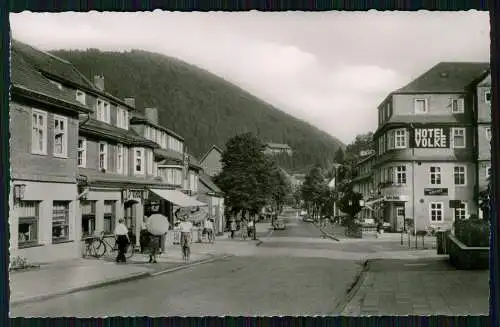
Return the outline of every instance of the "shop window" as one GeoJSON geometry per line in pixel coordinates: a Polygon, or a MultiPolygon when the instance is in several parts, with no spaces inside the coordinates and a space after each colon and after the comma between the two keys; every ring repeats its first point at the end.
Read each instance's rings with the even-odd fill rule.
{"type": "Polygon", "coordinates": [[[52,220],[52,242],[56,243],[69,240],[69,202],[65,201],[53,201],[52,220]]]}
{"type": "Polygon", "coordinates": [[[104,201],[104,229],[103,229],[105,233],[109,234],[113,233],[115,227],[116,211],[116,201],[115,201],[108,200],[104,201]]]}
{"type": "Polygon", "coordinates": [[[442,222],[443,220],[443,203],[441,202],[430,202],[429,205],[429,217],[431,222],[442,222]]]}
{"type": "Polygon", "coordinates": [[[454,184],[457,185],[463,186],[466,185],[466,167],[464,166],[455,166],[454,169],[454,184]]]}
{"type": "Polygon", "coordinates": [[[467,203],[463,201],[461,201],[459,205],[455,208],[454,212],[454,216],[455,220],[462,220],[467,218],[468,216],[468,212],[467,203]]]}
{"type": "Polygon", "coordinates": [[[82,216],[82,237],[93,235],[95,231],[96,213],[96,201],[80,201],[80,209],[82,216]]]}
{"type": "Polygon", "coordinates": [[[441,171],[440,167],[432,166],[430,168],[430,184],[433,185],[440,185],[441,183],[441,171]]]}
{"type": "Polygon", "coordinates": [[[18,247],[20,248],[32,245],[38,243],[38,237],[39,215],[39,202],[35,201],[20,201],[19,206],[18,239],[18,247]]]}

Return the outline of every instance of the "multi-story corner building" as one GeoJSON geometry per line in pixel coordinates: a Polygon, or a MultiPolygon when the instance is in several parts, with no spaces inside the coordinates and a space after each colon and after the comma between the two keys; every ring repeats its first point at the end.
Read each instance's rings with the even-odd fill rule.
{"type": "MultiPolygon", "coordinates": [[[[491,74],[487,74],[484,78],[479,79],[477,84],[475,86],[475,96],[476,102],[475,115],[475,120],[477,123],[476,135],[477,143],[476,156],[477,154],[477,184],[479,193],[487,193],[488,185],[488,179],[491,173],[491,74]]],[[[482,219],[484,211],[480,210],[479,215],[482,219]]]]}
{"type": "MultiPolygon", "coordinates": [[[[40,70],[31,56],[31,49],[14,41],[12,45],[11,60],[11,99],[9,108],[10,126],[11,201],[9,218],[10,230],[10,246],[11,256],[21,255],[31,261],[46,261],[72,258],[79,255],[80,226],[78,221],[77,162],[77,147],[79,114],[91,113],[92,109],[77,101],[75,90],[63,87],[40,70]]],[[[66,63],[43,53],[35,54],[64,66],[66,63]]]]}
{"type": "Polygon", "coordinates": [[[270,143],[266,143],[265,146],[264,153],[271,155],[283,154],[284,153],[289,154],[287,155],[292,155],[293,152],[291,147],[290,146],[286,144],[270,143]]]}
{"type": "Polygon", "coordinates": [[[222,164],[221,160],[223,151],[214,144],[211,149],[201,158],[200,163],[203,168],[204,172],[209,176],[213,177],[219,174],[222,170],[222,164]]]}
{"type": "Polygon", "coordinates": [[[476,161],[477,137],[474,111],[477,91],[470,89],[473,83],[484,76],[490,66],[486,63],[439,63],[404,87],[391,93],[378,107],[379,119],[378,128],[374,135],[377,149],[375,183],[383,199],[380,215],[386,222],[390,222],[394,230],[399,230],[404,227],[406,218],[411,218],[416,230],[425,230],[430,227],[448,229],[456,218],[463,218],[478,211],[476,198],[477,190],[477,168],[476,161]]]}

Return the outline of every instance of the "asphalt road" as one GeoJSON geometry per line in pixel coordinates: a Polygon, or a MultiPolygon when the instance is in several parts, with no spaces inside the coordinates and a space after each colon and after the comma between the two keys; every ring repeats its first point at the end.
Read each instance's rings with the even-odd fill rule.
{"type": "MultiPolygon", "coordinates": [[[[331,259],[326,255],[318,257],[307,257],[295,255],[295,245],[314,250],[317,242],[328,243],[332,241],[319,238],[321,234],[313,224],[303,222],[299,219],[291,217],[287,220],[287,229],[283,231],[275,231],[262,245],[243,252],[232,257],[167,274],[71,294],[36,303],[28,303],[11,307],[11,317],[19,316],[40,317],[68,316],[85,317],[110,316],[161,316],[184,315],[188,316],[227,315],[327,315],[336,313],[338,304],[345,299],[347,291],[362,268],[359,261],[331,259]],[[265,244],[270,244],[274,249],[266,248],[265,244]]],[[[228,246],[235,243],[227,242],[228,246]]]]}

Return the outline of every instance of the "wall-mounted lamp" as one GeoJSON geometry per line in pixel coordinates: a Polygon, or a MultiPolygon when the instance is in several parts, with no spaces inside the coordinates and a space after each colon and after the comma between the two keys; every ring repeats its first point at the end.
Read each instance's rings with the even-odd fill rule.
{"type": "Polygon", "coordinates": [[[24,198],[26,186],[25,184],[18,184],[14,185],[14,199],[17,200],[21,200],[24,198]]]}

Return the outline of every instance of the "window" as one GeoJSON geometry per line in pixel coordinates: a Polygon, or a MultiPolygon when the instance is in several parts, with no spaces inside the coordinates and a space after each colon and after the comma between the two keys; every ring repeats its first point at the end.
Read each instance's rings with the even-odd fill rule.
{"type": "Polygon", "coordinates": [[[430,202],[429,205],[429,217],[431,222],[442,222],[443,220],[443,203],[441,202],[430,202]]]}
{"type": "Polygon", "coordinates": [[[82,235],[83,237],[94,234],[95,230],[96,212],[96,201],[80,200],[80,210],[82,217],[82,235]]]}
{"type": "Polygon", "coordinates": [[[114,229],[115,222],[116,216],[116,201],[106,200],[104,202],[104,226],[103,231],[108,234],[113,233],[114,229]]]}
{"type": "Polygon", "coordinates": [[[466,141],[465,128],[452,128],[452,140],[453,148],[465,148],[466,146],[466,141]]]}
{"type": "Polygon", "coordinates": [[[69,240],[69,202],[57,201],[53,201],[52,220],[52,242],[55,243],[69,240]]]}
{"type": "Polygon", "coordinates": [[[463,201],[461,201],[459,205],[455,208],[454,213],[454,219],[456,220],[460,220],[467,219],[468,215],[468,212],[467,203],[463,201]]]}
{"type": "Polygon", "coordinates": [[[154,160],[153,151],[149,149],[146,153],[147,153],[147,174],[149,175],[153,175],[154,169],[154,160]]]}
{"type": "Polygon", "coordinates": [[[492,91],[489,90],[485,91],[484,95],[485,103],[490,104],[491,102],[491,92],[492,91]]]}
{"type": "Polygon", "coordinates": [[[86,97],[85,93],[79,90],[77,90],[76,93],[76,100],[81,103],[81,104],[86,105],[86,97]]]}
{"type": "Polygon", "coordinates": [[[67,118],[65,117],[54,115],[54,144],[53,153],[55,157],[67,157],[67,118]]]}
{"type": "Polygon", "coordinates": [[[388,167],[387,169],[387,173],[388,181],[389,183],[393,183],[394,181],[394,167],[388,167]]]}
{"type": "Polygon", "coordinates": [[[78,167],[86,167],[86,139],[82,137],[81,136],[78,140],[78,144],[77,163],[78,167]]]}
{"type": "Polygon", "coordinates": [[[399,130],[395,130],[395,148],[401,149],[402,148],[406,148],[406,130],[404,129],[397,129],[399,130]]]}
{"type": "Polygon", "coordinates": [[[466,185],[466,167],[464,166],[455,166],[454,169],[454,184],[463,186],[466,185]]]}
{"type": "Polygon", "coordinates": [[[103,142],[100,142],[99,145],[99,162],[98,166],[100,170],[105,170],[107,169],[108,159],[108,147],[107,143],[103,142]]]}
{"type": "Polygon", "coordinates": [[[20,201],[19,204],[18,239],[18,247],[20,248],[34,244],[38,243],[38,236],[39,214],[39,202],[35,201],[20,201]]]}
{"type": "Polygon", "coordinates": [[[117,146],[116,157],[116,172],[122,174],[123,172],[123,160],[124,162],[123,146],[122,144],[118,144],[117,146]]]}
{"type": "Polygon", "coordinates": [[[145,174],[144,173],[145,168],[144,165],[144,149],[140,148],[135,148],[134,153],[134,169],[135,173],[145,174]]]}
{"type": "Polygon", "coordinates": [[[490,166],[486,166],[488,167],[485,167],[485,175],[486,179],[489,179],[491,177],[492,171],[490,166]]]}
{"type": "Polygon", "coordinates": [[[440,167],[431,166],[430,169],[430,184],[433,185],[440,185],[441,183],[441,171],[440,167]]]}
{"type": "Polygon", "coordinates": [[[146,139],[150,139],[151,135],[151,127],[149,126],[145,126],[144,131],[145,135],[144,135],[146,139]]]}
{"type": "Polygon", "coordinates": [[[39,110],[33,109],[32,114],[32,153],[37,154],[43,154],[43,155],[47,154],[47,113],[39,110]]]}
{"type": "Polygon", "coordinates": [[[428,104],[427,99],[415,99],[414,102],[414,110],[415,114],[420,114],[429,112],[428,111],[428,104]]]}
{"type": "Polygon", "coordinates": [[[155,128],[151,128],[151,139],[154,143],[156,141],[156,137],[157,131],[155,128]]]}
{"type": "Polygon", "coordinates": [[[490,142],[491,140],[492,135],[491,132],[491,127],[487,127],[485,130],[486,139],[490,142]]]}
{"type": "Polygon", "coordinates": [[[124,109],[124,123],[123,128],[128,130],[129,126],[129,113],[127,109],[124,109]]]}
{"type": "Polygon", "coordinates": [[[49,80],[50,83],[56,86],[59,90],[63,90],[63,87],[61,83],[51,80],[49,80]]]}
{"type": "Polygon", "coordinates": [[[124,110],[122,108],[118,107],[116,109],[117,120],[116,118],[116,126],[122,128],[123,124],[124,117],[124,110]]]}
{"type": "Polygon", "coordinates": [[[402,185],[406,184],[406,166],[402,165],[404,166],[397,166],[396,169],[396,183],[402,185]]]}
{"type": "Polygon", "coordinates": [[[464,99],[452,99],[451,102],[452,113],[464,113],[464,99]]]}
{"type": "Polygon", "coordinates": [[[109,103],[102,100],[98,99],[96,105],[96,112],[97,118],[98,120],[103,122],[110,123],[110,105],[109,103]]]}

